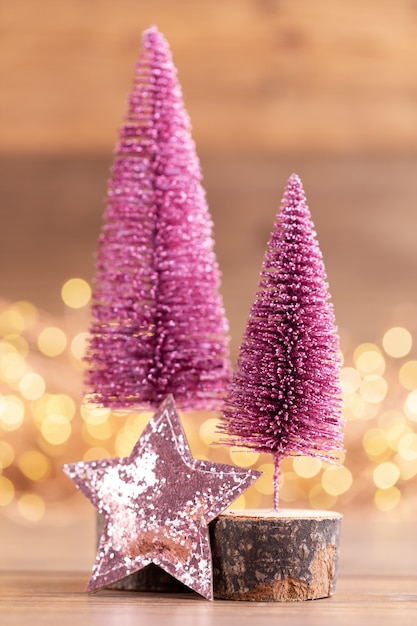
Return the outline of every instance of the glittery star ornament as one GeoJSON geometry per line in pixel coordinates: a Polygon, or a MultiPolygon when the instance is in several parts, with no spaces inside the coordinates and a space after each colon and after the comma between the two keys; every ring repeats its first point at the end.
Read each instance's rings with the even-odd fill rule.
{"type": "Polygon", "coordinates": [[[190,122],[183,103],[181,90],[167,41],[153,26],[144,32],[142,47],[128,104],[128,111],[120,132],[108,188],[107,202],[98,247],[92,302],[92,321],[86,357],[85,395],[88,402],[117,409],[135,407],[156,408],[167,394],[172,394],[181,410],[216,410],[221,408],[230,378],[228,326],[219,290],[220,275],[214,251],[211,219],[201,181],[200,165],[192,138],[190,122]]]}
{"type": "Polygon", "coordinates": [[[279,507],[279,477],[281,459],[287,456],[306,455],[337,463],[342,449],[342,429],[339,342],[323,261],[300,178],[294,174],[289,178],[282,204],[277,216],[264,258],[258,290],[251,311],[240,349],[237,366],[219,429],[226,437],[221,441],[228,445],[244,446],[273,455],[275,468],[274,477],[274,509],[279,507]]]}
{"type": "Polygon", "coordinates": [[[213,599],[211,554],[207,524],[216,517],[257,479],[261,472],[193,459],[172,396],[168,396],[156,412],[128,457],[76,463],[64,466],[64,471],[105,518],[104,530],[100,539],[96,560],[86,591],[93,591],[117,581],[153,562],[184,584],[208,599],[213,599]]]}

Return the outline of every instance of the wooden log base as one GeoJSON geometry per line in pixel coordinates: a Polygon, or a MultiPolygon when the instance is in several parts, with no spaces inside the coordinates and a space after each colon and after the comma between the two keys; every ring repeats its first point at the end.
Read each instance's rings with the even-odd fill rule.
{"type": "Polygon", "coordinates": [[[210,525],[213,571],[214,596],[219,599],[257,601],[301,601],[329,597],[335,590],[337,575],[339,541],[342,516],[333,512],[309,510],[286,510],[278,511],[249,510],[224,514],[215,519],[210,525]]]}
{"type": "MultiPolygon", "coordinates": [[[[209,526],[213,566],[213,589],[215,599],[266,602],[302,601],[330,597],[334,592],[337,580],[339,546],[342,515],[334,512],[310,510],[285,509],[280,511],[256,510],[232,511],[221,515],[211,522],[209,526]]],[[[155,565],[152,564],[112,585],[114,589],[166,593],[193,592],[155,565]]],[[[103,524],[99,518],[99,532],[103,524]]]]}

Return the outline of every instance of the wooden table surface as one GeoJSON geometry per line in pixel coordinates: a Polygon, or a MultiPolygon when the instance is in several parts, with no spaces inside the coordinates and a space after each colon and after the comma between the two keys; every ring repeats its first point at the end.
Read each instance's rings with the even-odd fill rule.
{"type": "Polygon", "coordinates": [[[329,599],[291,603],[256,603],[221,601],[209,602],[192,593],[185,595],[162,595],[104,590],[95,594],[86,594],[84,590],[86,581],[85,574],[69,574],[45,572],[32,573],[24,572],[11,574],[3,572],[0,576],[0,592],[1,622],[4,626],[31,625],[85,626],[94,625],[112,625],[129,626],[133,624],[163,626],[167,625],[196,626],[248,625],[260,626],[268,624],[326,625],[391,624],[400,625],[417,623],[417,579],[413,577],[359,576],[341,576],[336,594],[329,599]]]}
{"type": "Polygon", "coordinates": [[[222,626],[226,625],[257,626],[273,624],[371,626],[375,624],[400,626],[417,623],[417,537],[415,519],[400,520],[386,515],[356,512],[344,516],[340,549],[339,576],[335,594],[328,599],[291,603],[258,603],[219,601],[210,602],[191,592],[183,595],[159,594],[104,590],[93,594],[84,593],[94,557],[94,520],[92,515],[84,515],[75,522],[25,527],[0,519],[0,626],[67,626],[131,626],[166,626],[222,626]]]}

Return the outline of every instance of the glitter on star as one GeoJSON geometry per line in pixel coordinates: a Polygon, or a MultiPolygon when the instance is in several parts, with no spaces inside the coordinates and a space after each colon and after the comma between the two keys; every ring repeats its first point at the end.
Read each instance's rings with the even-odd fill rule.
{"type": "Polygon", "coordinates": [[[185,434],[181,425],[173,397],[168,396],[153,416],[128,457],[73,463],[64,466],[64,471],[104,517],[105,522],[87,591],[94,591],[118,581],[152,563],[160,567],[172,576],[207,599],[213,599],[211,554],[208,530],[208,524],[233,502],[259,476],[260,472],[192,458],[185,434]]]}

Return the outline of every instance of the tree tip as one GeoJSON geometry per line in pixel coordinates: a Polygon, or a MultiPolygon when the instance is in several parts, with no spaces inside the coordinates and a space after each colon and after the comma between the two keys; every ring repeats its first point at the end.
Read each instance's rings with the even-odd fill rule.
{"type": "Polygon", "coordinates": [[[166,41],[164,36],[158,29],[156,25],[151,25],[143,31],[142,35],[144,44],[155,42],[164,42],[166,41]]]}
{"type": "Polygon", "coordinates": [[[302,182],[301,179],[298,174],[294,173],[292,173],[289,178],[288,181],[288,183],[289,185],[293,185],[302,186],[302,182]]]}
{"type": "Polygon", "coordinates": [[[154,24],[153,24],[143,31],[143,36],[159,33],[157,26],[154,24]]]}
{"type": "Polygon", "coordinates": [[[151,53],[156,51],[160,52],[172,63],[170,47],[169,43],[167,39],[161,31],[159,31],[156,25],[151,25],[142,32],[142,43],[141,47],[142,53],[151,52],[151,53]]]}

